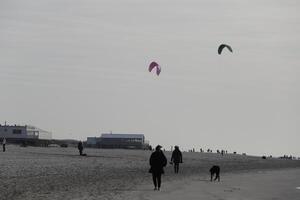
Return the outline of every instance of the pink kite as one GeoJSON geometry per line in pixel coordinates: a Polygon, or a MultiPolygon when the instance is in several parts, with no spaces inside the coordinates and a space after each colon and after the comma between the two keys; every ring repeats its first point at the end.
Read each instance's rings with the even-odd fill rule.
{"type": "Polygon", "coordinates": [[[152,70],[152,69],[156,68],[156,73],[158,77],[159,73],[160,75],[161,69],[160,65],[155,62],[151,62],[151,64],[150,64],[148,69],[150,73],[152,70]]]}

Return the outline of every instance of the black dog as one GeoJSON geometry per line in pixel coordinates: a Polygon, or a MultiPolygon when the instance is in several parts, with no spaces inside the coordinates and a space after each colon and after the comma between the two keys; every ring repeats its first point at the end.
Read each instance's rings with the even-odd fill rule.
{"type": "Polygon", "coordinates": [[[209,171],[210,171],[211,177],[211,182],[213,178],[213,175],[216,174],[214,181],[216,181],[218,179],[219,182],[220,180],[220,167],[215,165],[211,167],[209,171]]]}

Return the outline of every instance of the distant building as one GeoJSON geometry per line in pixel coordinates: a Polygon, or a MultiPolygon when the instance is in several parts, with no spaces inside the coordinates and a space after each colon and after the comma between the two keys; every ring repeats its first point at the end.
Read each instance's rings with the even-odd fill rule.
{"type": "Polygon", "coordinates": [[[97,143],[99,143],[101,139],[100,137],[87,137],[87,142],[86,143],[88,147],[96,147],[97,145],[97,143]]]}
{"type": "Polygon", "coordinates": [[[145,138],[144,134],[119,134],[105,133],[100,136],[102,137],[88,137],[87,140],[87,146],[93,147],[104,148],[115,148],[134,149],[148,149],[149,145],[149,144],[146,140],[145,142],[145,138]]]}
{"type": "Polygon", "coordinates": [[[31,140],[51,140],[52,138],[52,133],[41,129],[34,126],[24,125],[26,126],[14,125],[1,125],[0,123],[0,138],[4,138],[4,137],[8,140],[12,141],[31,140]]]}

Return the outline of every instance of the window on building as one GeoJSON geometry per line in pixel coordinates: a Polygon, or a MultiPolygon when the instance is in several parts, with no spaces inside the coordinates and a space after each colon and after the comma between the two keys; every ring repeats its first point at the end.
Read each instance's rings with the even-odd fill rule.
{"type": "Polygon", "coordinates": [[[20,129],[13,129],[13,134],[22,134],[22,130],[20,129]]]}

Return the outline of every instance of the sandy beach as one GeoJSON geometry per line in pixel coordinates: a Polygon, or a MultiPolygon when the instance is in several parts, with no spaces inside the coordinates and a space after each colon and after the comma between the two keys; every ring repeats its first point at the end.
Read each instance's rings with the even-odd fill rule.
{"type": "Polygon", "coordinates": [[[180,199],[197,200],[201,199],[212,200],[230,200],[235,199],[252,200],[256,200],[260,199],[269,200],[281,199],[298,200],[300,195],[300,190],[298,186],[300,185],[300,168],[297,169],[262,171],[243,173],[231,174],[233,173],[226,173],[222,178],[222,182],[210,182],[206,176],[188,179],[184,179],[180,181],[175,181],[170,183],[166,183],[164,189],[158,192],[149,189],[149,185],[141,186],[139,190],[128,195],[128,199],[137,200],[147,200],[145,199],[158,200],[171,199],[175,200],[180,199]]]}
{"type": "MultiPolygon", "coordinates": [[[[153,194],[151,176],[148,172],[149,167],[148,160],[151,152],[139,150],[84,149],[88,156],[79,156],[76,148],[48,148],[28,147],[24,148],[11,145],[7,145],[7,152],[0,154],[0,199],[7,200],[12,199],[16,200],[43,199],[85,199],[89,200],[98,199],[161,199],[168,197],[172,200],[174,195],[180,197],[187,195],[191,200],[202,196],[208,199],[214,199],[239,198],[248,192],[250,199],[264,199],[269,196],[260,196],[263,192],[262,188],[268,190],[271,196],[281,199],[282,195],[291,194],[291,200],[299,191],[294,188],[300,186],[299,177],[300,161],[296,160],[268,159],[264,160],[259,157],[228,154],[223,156],[212,153],[183,153],[184,161],[178,175],[173,174],[172,165],[167,166],[163,177],[162,192],[153,194]],[[220,183],[209,183],[208,168],[214,164],[220,165],[222,171],[220,183]],[[254,196],[253,190],[257,191],[254,196]],[[268,185],[271,180],[272,184],[268,185]],[[273,176],[274,172],[277,176],[273,176]]],[[[167,158],[170,159],[170,152],[165,152],[167,158]]]]}
{"type": "MultiPolygon", "coordinates": [[[[237,0],[144,0],[0,0],[0,89],[1,93],[0,136],[0,147],[4,152],[0,151],[0,200],[220,200],[224,199],[237,200],[300,200],[300,150],[299,146],[300,134],[300,66],[300,1],[266,0],[241,1],[237,0]],[[183,152],[183,162],[180,166],[179,174],[175,174],[170,163],[171,151],[164,151],[168,163],[164,170],[160,191],[155,191],[149,171],[149,157],[153,151],[132,149],[143,149],[156,148],[158,144],[164,149],[175,149],[175,145],[186,151],[229,151],[224,155],[215,153],[183,152]],[[210,182],[209,170],[214,164],[221,167],[221,182],[210,182]],[[90,147],[113,148],[127,148],[132,150],[84,148],[85,156],[80,156],[77,147],[79,141],[90,147]],[[28,147],[16,146],[19,142],[28,147]]],[[[151,170],[159,179],[166,159],[159,153],[151,170]]]]}

